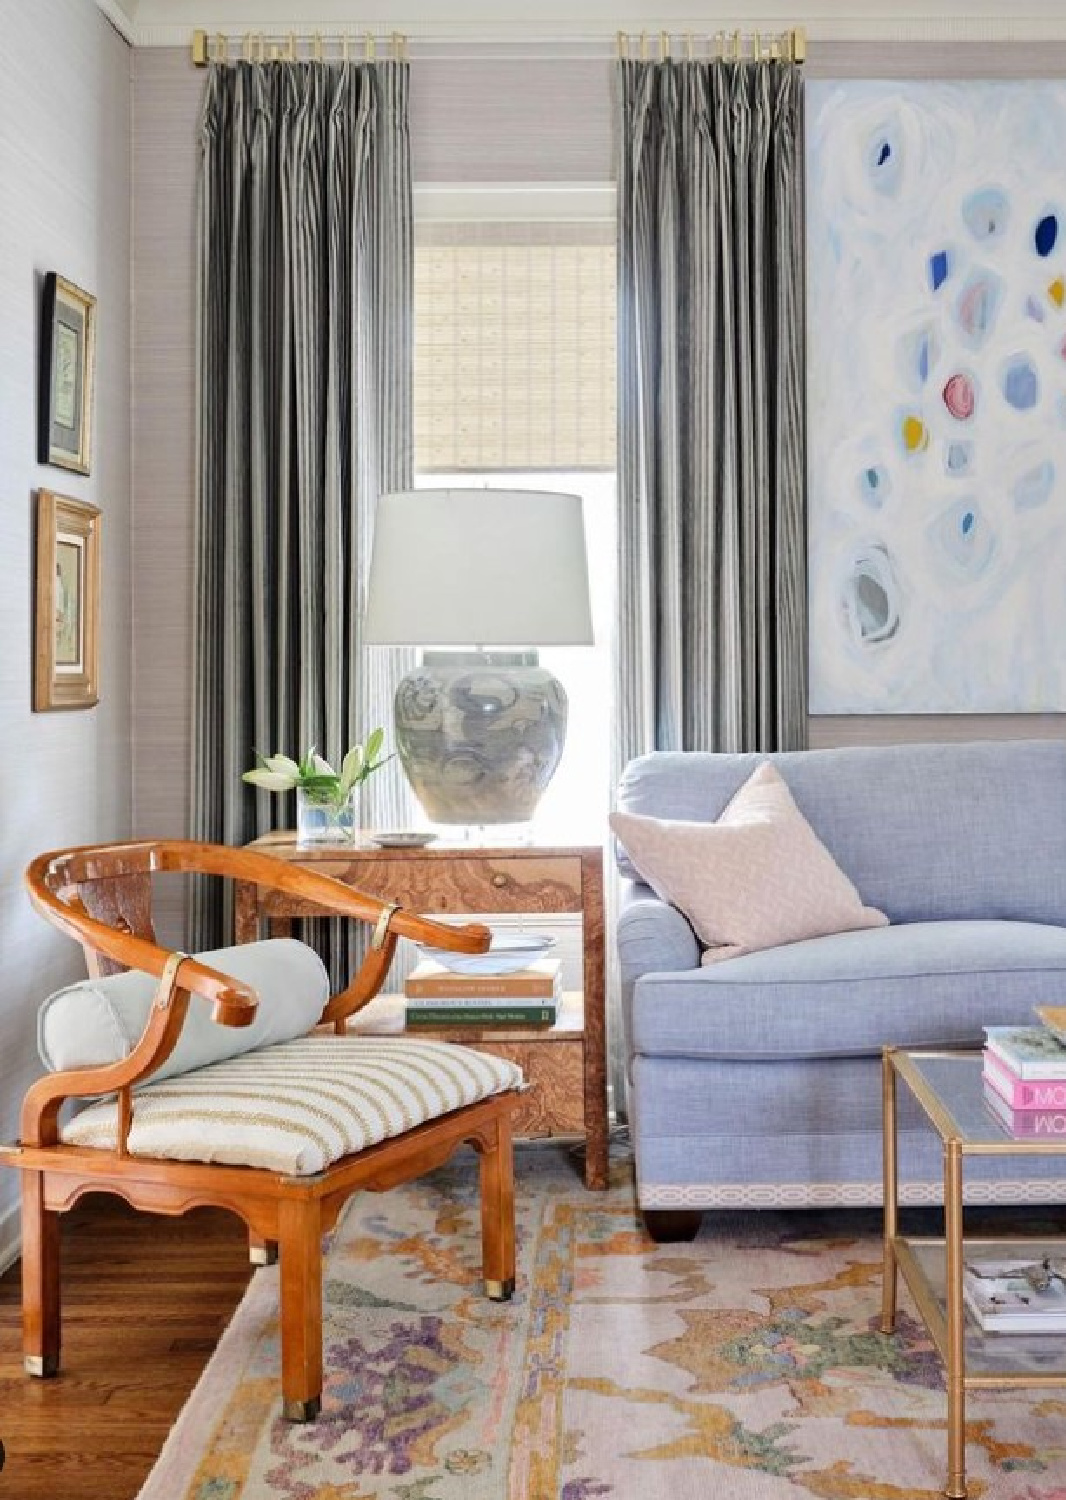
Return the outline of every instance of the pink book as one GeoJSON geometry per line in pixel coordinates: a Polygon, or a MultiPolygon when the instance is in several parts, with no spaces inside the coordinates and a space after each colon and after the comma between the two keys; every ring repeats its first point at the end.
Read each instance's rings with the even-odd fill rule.
{"type": "Polygon", "coordinates": [[[1028,1138],[1066,1137],[1066,1111],[1031,1109],[1013,1109],[993,1087],[986,1087],[986,1100],[988,1107],[1005,1128],[1014,1136],[1028,1138]]]}
{"type": "Polygon", "coordinates": [[[1045,1111],[1066,1110],[1066,1079],[1020,1079],[996,1056],[986,1050],[984,1054],[983,1078],[1013,1110],[1032,1111],[1045,1111]]]}

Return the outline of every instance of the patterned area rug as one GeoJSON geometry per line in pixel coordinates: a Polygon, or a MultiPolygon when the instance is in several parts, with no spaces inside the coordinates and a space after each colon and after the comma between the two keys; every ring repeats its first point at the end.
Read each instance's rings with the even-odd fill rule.
{"type": "MultiPolygon", "coordinates": [[[[880,1295],[880,1253],[875,1216],[833,1213],[712,1215],[692,1245],[654,1247],[635,1218],[629,1163],[615,1164],[610,1194],[589,1194],[560,1150],[525,1148],[518,1153],[519,1290],[512,1304],[488,1303],[479,1292],[476,1167],[465,1157],[411,1187],[355,1199],[329,1250],[326,1278],[326,1379],[323,1414],[315,1425],[293,1426],[279,1418],[277,1268],[260,1270],[141,1494],[141,1500],[693,1500],[721,1496],[733,1500],[936,1500],[946,1479],[945,1399],[941,1364],[905,1299],[898,1335],[888,1340],[875,1331],[880,1295]]],[[[967,1456],[972,1500],[1066,1500],[1066,1392],[990,1392],[969,1403],[967,1456]]]]}

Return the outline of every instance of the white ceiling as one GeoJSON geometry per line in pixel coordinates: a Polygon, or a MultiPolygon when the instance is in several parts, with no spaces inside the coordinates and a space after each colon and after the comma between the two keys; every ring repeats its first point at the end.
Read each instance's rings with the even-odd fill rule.
{"type": "Polygon", "coordinates": [[[251,30],[279,36],[290,32],[331,34],[399,31],[414,40],[501,42],[527,39],[599,41],[612,38],[618,30],[705,34],[734,29],[776,31],[803,24],[811,38],[827,40],[848,38],[998,40],[1066,37],[1066,9],[1061,0],[1023,0],[1014,8],[999,0],[787,0],[760,0],[758,11],[739,0],[564,0],[483,0],[355,0],[95,0],[135,46],[184,45],[197,27],[237,35],[251,30]]]}

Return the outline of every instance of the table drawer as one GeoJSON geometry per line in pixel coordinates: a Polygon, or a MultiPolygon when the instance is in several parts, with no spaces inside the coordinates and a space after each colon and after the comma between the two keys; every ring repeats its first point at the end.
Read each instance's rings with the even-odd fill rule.
{"type": "MultiPolygon", "coordinates": [[[[429,858],[383,859],[316,859],[314,869],[379,898],[391,900],[426,915],[502,911],[545,913],[581,910],[581,861],[575,858],[557,857],[512,859],[474,856],[466,858],[452,856],[445,860],[429,858]]],[[[320,914],[320,908],[285,893],[266,893],[262,908],[266,915],[304,916],[320,914]]]]}

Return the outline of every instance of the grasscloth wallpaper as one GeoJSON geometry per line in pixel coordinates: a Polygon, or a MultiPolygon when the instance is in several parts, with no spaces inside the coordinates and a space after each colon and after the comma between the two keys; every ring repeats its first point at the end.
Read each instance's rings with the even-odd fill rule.
{"type": "MultiPolygon", "coordinates": [[[[49,991],[85,973],[79,950],[32,913],[21,886],[22,871],[33,855],[60,844],[95,842],[129,834],[131,817],[130,393],[129,356],[130,51],[96,7],[81,0],[40,0],[33,5],[4,6],[4,78],[0,98],[0,463],[0,822],[0,1140],[15,1138],[20,1097],[39,1070],[35,1042],[35,1008],[49,991]],[[31,710],[35,490],[40,486],[99,505],[102,512],[102,622],[100,704],[91,710],[34,714],[31,710]],[[91,476],[36,464],[36,405],[40,303],[44,275],[53,269],[98,296],[96,402],[91,476]]],[[[17,1178],[0,1173],[0,1265],[15,1243],[17,1178]]]]}

